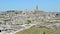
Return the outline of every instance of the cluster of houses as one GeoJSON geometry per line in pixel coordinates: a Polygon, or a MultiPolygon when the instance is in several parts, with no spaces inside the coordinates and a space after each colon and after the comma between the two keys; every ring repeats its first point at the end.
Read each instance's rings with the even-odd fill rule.
{"type": "MultiPolygon", "coordinates": [[[[35,21],[36,23],[40,20],[43,20],[51,22],[57,22],[55,23],[60,22],[60,20],[49,20],[50,18],[54,18],[56,13],[52,14],[54,13],[46,12],[38,10],[38,5],[34,11],[26,11],[28,10],[24,11],[16,11],[12,10],[14,11],[1,12],[0,15],[0,32],[3,31],[15,31],[19,29],[19,28],[23,28],[25,27],[21,27],[18,25],[22,25],[26,24],[26,21],[29,20],[34,24],[35,21]]],[[[50,28],[52,26],[53,26],[57,24],[50,24],[52,25],[48,25],[46,26],[50,28]]],[[[60,25],[56,25],[58,26],[60,26],[60,25]]]]}

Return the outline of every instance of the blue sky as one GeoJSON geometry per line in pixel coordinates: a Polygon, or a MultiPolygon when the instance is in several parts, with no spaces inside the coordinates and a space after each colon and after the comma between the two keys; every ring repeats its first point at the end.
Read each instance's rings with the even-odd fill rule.
{"type": "Polygon", "coordinates": [[[35,6],[38,5],[39,6],[39,10],[50,11],[60,11],[60,0],[0,0],[0,11],[3,10],[23,10],[27,9],[30,10],[34,10],[35,6]]]}

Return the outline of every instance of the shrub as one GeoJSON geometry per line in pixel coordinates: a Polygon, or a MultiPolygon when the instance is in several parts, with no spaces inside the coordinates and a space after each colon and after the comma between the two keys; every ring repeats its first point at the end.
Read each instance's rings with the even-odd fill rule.
{"type": "Polygon", "coordinates": [[[43,34],[46,34],[46,32],[43,32],[43,34]]]}
{"type": "Polygon", "coordinates": [[[27,23],[25,24],[30,24],[31,22],[31,20],[27,20],[27,23]]]}

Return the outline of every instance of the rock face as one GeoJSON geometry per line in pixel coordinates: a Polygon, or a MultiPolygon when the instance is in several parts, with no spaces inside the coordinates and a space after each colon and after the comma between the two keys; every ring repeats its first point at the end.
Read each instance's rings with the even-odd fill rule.
{"type": "Polygon", "coordinates": [[[51,24],[45,26],[48,28],[55,29],[60,28],[60,23],[54,23],[56,24],[51,24]]]}
{"type": "Polygon", "coordinates": [[[60,23],[56,23],[52,24],[47,24],[49,25],[45,24],[46,25],[42,24],[37,24],[33,27],[41,28],[45,28],[52,29],[56,29],[60,28],[60,23]]]}

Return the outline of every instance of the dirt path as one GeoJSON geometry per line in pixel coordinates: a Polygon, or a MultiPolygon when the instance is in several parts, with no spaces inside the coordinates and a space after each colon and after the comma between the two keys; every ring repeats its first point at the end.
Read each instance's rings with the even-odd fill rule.
{"type": "Polygon", "coordinates": [[[27,26],[25,26],[26,24],[21,26],[24,26],[26,27],[24,28],[23,28],[17,31],[11,33],[9,34],[14,34],[23,30],[28,29],[34,25],[36,24],[28,24],[31,25],[27,27],[27,26]]]}

